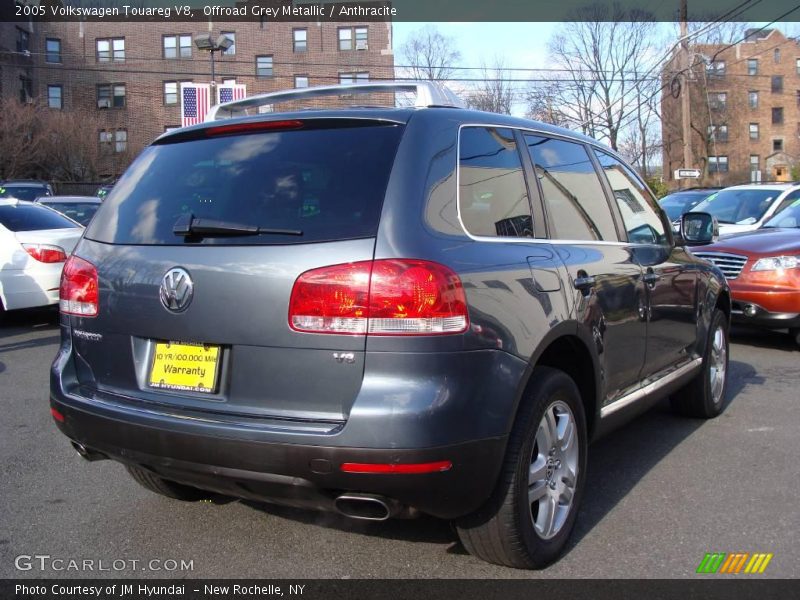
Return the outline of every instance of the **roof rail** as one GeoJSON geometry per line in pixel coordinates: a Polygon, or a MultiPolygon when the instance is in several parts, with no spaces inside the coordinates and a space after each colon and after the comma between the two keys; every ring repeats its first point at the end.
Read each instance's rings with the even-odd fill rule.
{"type": "Polygon", "coordinates": [[[432,107],[443,107],[466,108],[465,102],[443,84],[432,81],[389,81],[385,82],[370,82],[311,87],[281,91],[256,95],[211,107],[204,121],[211,121],[249,115],[258,114],[260,107],[269,106],[282,102],[343,95],[388,92],[416,92],[416,97],[413,106],[417,108],[432,107]]]}

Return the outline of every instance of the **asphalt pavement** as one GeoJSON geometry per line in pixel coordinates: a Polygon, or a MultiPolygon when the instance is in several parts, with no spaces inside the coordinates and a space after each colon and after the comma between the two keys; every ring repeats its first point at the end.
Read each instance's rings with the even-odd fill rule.
{"type": "Polygon", "coordinates": [[[0,332],[0,578],[41,577],[470,578],[626,578],[703,578],[694,572],[707,552],[766,552],[774,555],[762,577],[798,577],[800,560],[800,351],[784,333],[733,330],[727,406],[722,416],[709,422],[675,417],[664,403],[590,447],[588,487],[566,556],[544,571],[528,572],[490,565],[467,555],[447,522],[429,518],[372,523],[264,504],[220,499],[188,504],[161,498],[139,487],[118,464],[108,461],[89,463],[78,457],[51,421],[48,405],[48,368],[59,344],[55,312],[46,309],[7,315],[0,332]]]}

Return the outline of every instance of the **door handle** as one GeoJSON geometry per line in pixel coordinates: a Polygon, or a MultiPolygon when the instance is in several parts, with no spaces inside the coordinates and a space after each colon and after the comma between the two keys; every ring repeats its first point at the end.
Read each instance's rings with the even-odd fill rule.
{"type": "Polygon", "coordinates": [[[575,288],[586,294],[595,286],[596,282],[596,277],[587,275],[583,274],[574,279],[573,284],[575,288]]]}

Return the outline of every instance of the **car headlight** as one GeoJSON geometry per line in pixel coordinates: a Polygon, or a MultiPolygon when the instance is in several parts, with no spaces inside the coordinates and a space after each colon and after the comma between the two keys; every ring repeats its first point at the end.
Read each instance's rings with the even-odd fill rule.
{"type": "Polygon", "coordinates": [[[800,267],[800,257],[796,256],[778,256],[776,257],[770,257],[759,259],[753,266],[751,270],[754,271],[770,271],[796,268],[800,267]]]}

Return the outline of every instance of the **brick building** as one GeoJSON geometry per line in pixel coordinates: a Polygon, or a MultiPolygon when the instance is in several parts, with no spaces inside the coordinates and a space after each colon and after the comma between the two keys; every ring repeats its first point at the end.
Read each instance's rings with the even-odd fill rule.
{"type": "Polygon", "coordinates": [[[179,82],[209,83],[211,79],[210,54],[195,47],[191,37],[197,33],[226,34],[236,42],[227,52],[215,54],[216,83],[234,82],[246,84],[248,95],[289,88],[355,81],[392,79],[394,65],[391,24],[383,22],[357,23],[223,22],[100,22],[24,23],[0,23],[0,95],[40,101],[54,110],[75,111],[87,116],[87,126],[95,127],[98,145],[104,153],[103,176],[117,177],[134,156],[163,131],[180,125],[179,82]]]}
{"type": "Polygon", "coordinates": [[[664,90],[662,94],[662,124],[664,177],[670,188],[678,187],[679,182],[673,180],[673,170],[684,166],[703,169],[701,181],[692,181],[692,185],[730,185],[752,181],[786,181],[799,178],[800,164],[800,45],[776,29],[750,30],[745,40],[734,45],[699,45],[691,48],[695,63],[689,83],[692,139],[691,143],[695,165],[683,165],[682,106],[680,95],[685,87],[673,82],[681,64],[680,56],[676,54],[663,70],[664,90]]]}

